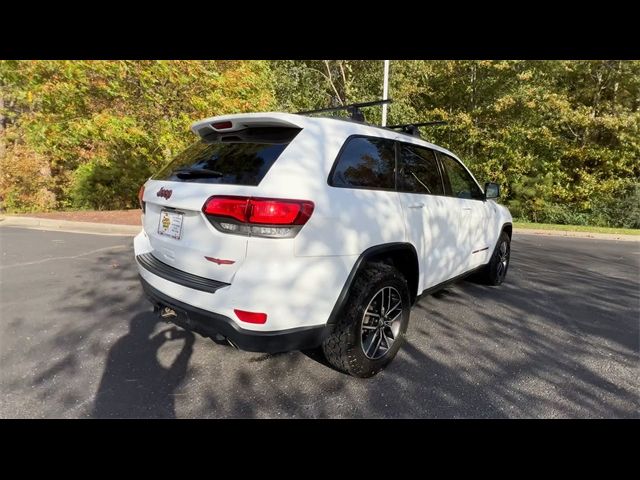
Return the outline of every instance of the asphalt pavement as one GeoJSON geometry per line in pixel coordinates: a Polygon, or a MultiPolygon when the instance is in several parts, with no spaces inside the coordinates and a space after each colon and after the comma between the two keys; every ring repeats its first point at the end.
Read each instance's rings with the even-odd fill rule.
{"type": "Polygon", "coordinates": [[[640,243],[516,234],[512,244],[512,259],[506,282],[501,287],[487,287],[466,280],[421,301],[413,308],[407,342],[390,367],[372,379],[356,379],[330,369],[315,352],[293,352],[275,355],[241,352],[170,326],[156,319],[139,286],[132,248],[132,238],[0,227],[0,417],[5,418],[166,418],[279,417],[490,418],[518,417],[537,418],[640,418],[640,243]]]}

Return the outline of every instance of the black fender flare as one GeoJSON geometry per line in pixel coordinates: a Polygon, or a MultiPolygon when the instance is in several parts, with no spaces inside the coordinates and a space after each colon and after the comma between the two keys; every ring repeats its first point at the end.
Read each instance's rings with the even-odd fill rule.
{"type": "MultiPolygon", "coordinates": [[[[365,266],[370,259],[380,256],[382,254],[391,253],[399,251],[408,251],[415,256],[417,262],[418,260],[417,252],[415,248],[412,244],[405,242],[391,242],[393,243],[382,244],[373,246],[367,249],[358,257],[353,266],[350,273],[345,282],[327,322],[327,325],[335,325],[339,315],[348,298],[350,289],[358,274],[365,266]]],[[[418,262],[418,273],[420,267],[418,262]]],[[[411,294],[412,298],[415,295],[411,294]]]]}
{"type": "Polygon", "coordinates": [[[491,251],[491,254],[487,263],[482,266],[487,266],[491,262],[491,258],[493,258],[493,254],[494,255],[499,243],[501,234],[506,231],[507,227],[511,228],[511,233],[510,231],[509,236],[511,241],[513,235],[512,230],[513,229],[512,222],[504,222],[501,227],[500,232],[496,240],[494,247],[491,251]]]}
{"type": "Polygon", "coordinates": [[[501,228],[501,232],[505,231],[507,227],[511,227],[511,230],[510,237],[512,237],[512,229],[513,227],[512,222],[504,222],[501,228]]]}

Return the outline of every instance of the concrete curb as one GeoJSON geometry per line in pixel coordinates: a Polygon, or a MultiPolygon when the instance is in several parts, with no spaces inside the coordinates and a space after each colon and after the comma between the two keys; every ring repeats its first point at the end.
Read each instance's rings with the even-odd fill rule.
{"type": "Polygon", "coordinates": [[[105,235],[119,235],[136,236],[141,230],[141,226],[129,225],[107,224],[88,222],[82,222],[54,219],[50,219],[31,217],[5,216],[0,216],[0,226],[9,226],[45,230],[49,230],[76,233],[85,233],[105,235]]]}
{"type": "Polygon", "coordinates": [[[550,236],[593,239],[604,240],[626,241],[629,242],[640,242],[640,235],[613,234],[603,233],[582,232],[576,231],[555,230],[525,229],[514,227],[514,235],[527,235],[550,236]]]}
{"type": "MultiPolygon", "coordinates": [[[[32,217],[10,216],[0,216],[0,226],[7,226],[79,233],[88,233],[106,235],[121,235],[136,236],[141,230],[141,226],[96,223],[32,217]]],[[[517,235],[527,235],[554,236],[578,238],[640,242],[640,236],[619,234],[611,234],[555,230],[523,229],[515,227],[513,232],[517,235]]]]}

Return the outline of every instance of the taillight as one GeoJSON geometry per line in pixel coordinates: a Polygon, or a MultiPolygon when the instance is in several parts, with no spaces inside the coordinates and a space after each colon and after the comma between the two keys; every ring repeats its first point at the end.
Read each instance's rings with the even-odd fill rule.
{"type": "Polygon", "coordinates": [[[314,204],[309,201],[297,201],[261,199],[250,200],[251,207],[249,211],[249,223],[287,225],[304,225],[309,219],[314,208],[314,204]]]}
{"type": "Polygon", "coordinates": [[[140,187],[138,194],[138,198],[140,206],[141,210],[142,208],[143,214],[145,211],[145,203],[143,200],[144,193],[145,189],[144,184],[140,187]]]}
{"type": "Polygon", "coordinates": [[[248,198],[236,197],[231,197],[213,196],[205,204],[203,210],[205,214],[220,217],[226,217],[243,222],[246,220],[247,205],[249,200],[248,198]]]}
{"type": "Polygon", "coordinates": [[[206,201],[203,207],[203,211],[214,227],[225,233],[274,238],[293,238],[312,215],[314,208],[313,201],[265,198],[230,196],[213,196],[206,201]]]}

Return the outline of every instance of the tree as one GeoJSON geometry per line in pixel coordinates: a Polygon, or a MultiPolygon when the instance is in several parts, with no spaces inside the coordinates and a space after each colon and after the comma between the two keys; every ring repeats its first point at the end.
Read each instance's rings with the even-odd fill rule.
{"type": "MultiPolygon", "coordinates": [[[[187,128],[193,120],[217,114],[272,110],[292,112],[378,99],[382,96],[383,60],[283,60],[273,61],[0,61],[0,208],[19,210],[77,207],[86,208],[119,208],[135,206],[137,185],[194,138],[187,128]]],[[[460,61],[391,61],[389,124],[446,119],[447,125],[422,129],[423,137],[456,152],[480,180],[502,183],[503,199],[519,218],[543,222],[584,223],[606,226],[638,225],[640,170],[640,62],[612,60],[586,61],[508,61],[468,60],[460,61]]],[[[381,107],[365,109],[367,122],[380,123],[381,107]]]]}
{"type": "Polygon", "coordinates": [[[0,65],[5,118],[8,124],[3,137],[7,145],[2,164],[3,175],[0,193],[4,207],[11,209],[94,208],[103,209],[135,207],[138,187],[155,170],[193,140],[188,126],[196,119],[224,113],[270,109],[273,102],[269,65],[265,62],[223,61],[3,61],[0,65]],[[33,175],[39,169],[41,176],[33,175]]]}

